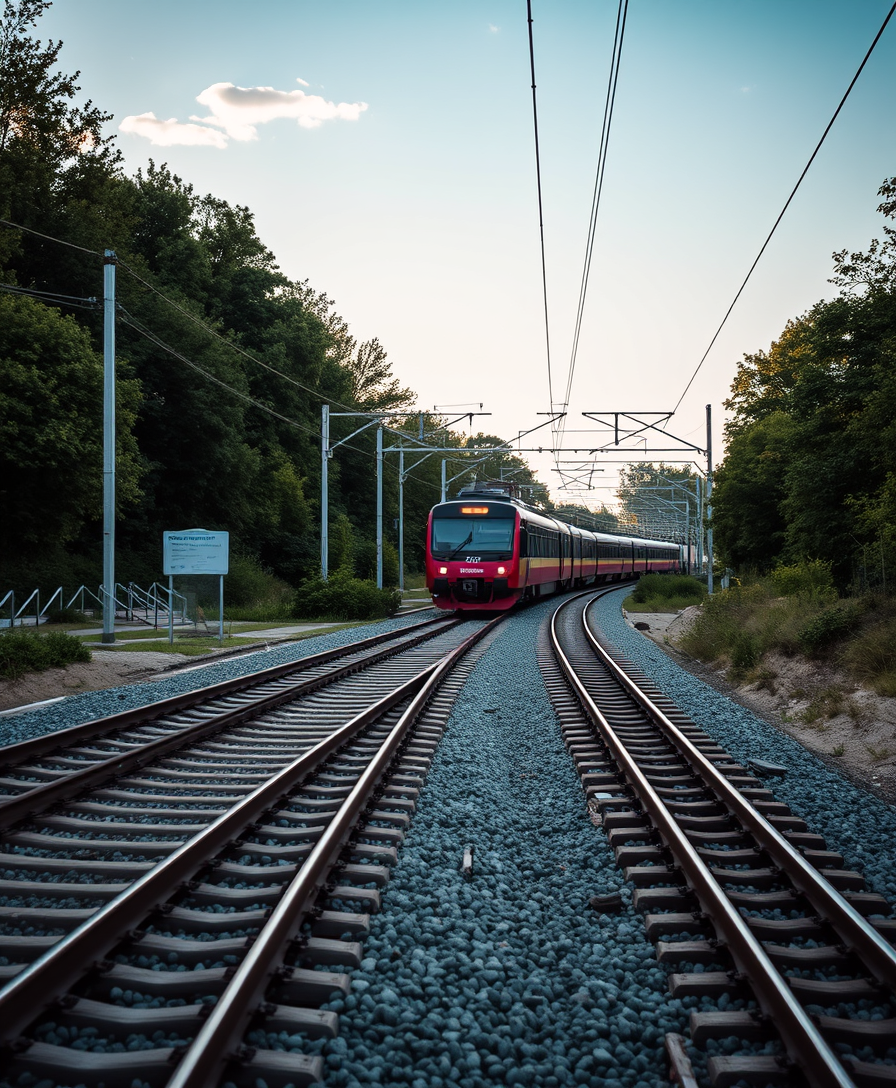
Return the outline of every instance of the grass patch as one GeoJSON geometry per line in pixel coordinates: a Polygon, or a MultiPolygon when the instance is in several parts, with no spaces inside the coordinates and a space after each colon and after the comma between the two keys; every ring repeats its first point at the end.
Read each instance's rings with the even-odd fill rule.
{"type": "Polygon", "coordinates": [[[76,637],[57,631],[44,634],[29,630],[4,632],[0,637],[0,677],[13,681],[30,672],[35,672],[79,662],[89,662],[91,658],[90,650],[76,637]]]}
{"type": "Polygon", "coordinates": [[[665,574],[647,574],[640,578],[632,593],[626,602],[626,608],[631,601],[633,611],[676,612],[690,605],[701,603],[706,594],[706,587],[697,579],[687,575],[665,574]]]}
{"type": "MultiPolygon", "coordinates": [[[[270,625],[262,623],[240,625],[238,629],[224,635],[223,643],[214,635],[204,632],[200,634],[175,630],[174,643],[170,643],[163,629],[128,632],[125,636],[117,635],[115,644],[101,644],[101,635],[84,636],[82,640],[103,649],[140,652],[182,653],[192,655],[205,653],[224,648],[265,645],[266,640],[252,636],[252,630],[267,630],[270,625]]],[[[358,622],[335,623],[300,631],[296,620],[294,634],[278,636],[277,641],[300,641],[326,633],[366,625],[358,622]]]]}
{"type": "Polygon", "coordinates": [[[856,679],[872,688],[877,694],[887,697],[896,697],[896,602],[889,600],[876,602],[868,611],[864,627],[844,649],[841,659],[843,665],[856,679]]]}
{"type": "MultiPolygon", "coordinates": [[[[833,656],[861,625],[868,605],[863,600],[833,601],[829,593],[814,586],[808,591],[781,597],[771,579],[723,590],[706,599],[699,615],[680,641],[681,648],[693,656],[705,662],[728,661],[737,672],[745,673],[756,667],[766,652],[777,651],[787,656],[804,655],[814,657],[833,656]]],[[[896,672],[896,655],[892,664],[896,672]]]]}
{"type": "Polygon", "coordinates": [[[822,720],[829,720],[847,711],[847,701],[846,694],[839,685],[830,685],[817,693],[806,707],[795,718],[805,724],[810,725],[822,720]]]}

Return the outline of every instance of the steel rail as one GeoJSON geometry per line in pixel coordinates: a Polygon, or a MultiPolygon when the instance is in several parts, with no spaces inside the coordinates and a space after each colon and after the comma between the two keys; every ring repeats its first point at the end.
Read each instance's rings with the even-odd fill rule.
{"type": "Polygon", "coordinates": [[[876,930],[865,919],[783,836],[647,696],[600,644],[587,621],[589,605],[583,618],[586,636],[602,662],[629,694],[662,729],[679,753],[753,835],[762,847],[812,905],[821,918],[833,927],[844,944],[859,956],[866,968],[880,984],[896,991],[896,949],[876,930]]]}
{"type": "Polygon", "coordinates": [[[168,1088],[210,1088],[215,1085],[228,1062],[239,1056],[231,1053],[236,1040],[241,1039],[273,978],[283,951],[298,933],[324,885],[332,865],[346,844],[354,824],[417,718],[445,676],[471,648],[507,617],[500,616],[472,635],[428,671],[429,675],[362,774],[274,909],[271,917],[236,971],[230,984],[204,1022],[168,1084],[168,1088]]]}
{"type": "Polygon", "coordinates": [[[772,1018],[790,1057],[812,1072],[812,1088],[856,1088],[854,1083],[809,1016],[800,1005],[763,948],[742,919],[646,777],[580,680],[561,646],[556,620],[568,605],[561,605],[551,619],[551,639],[557,659],[571,686],[603,736],[605,742],[685,874],[705,913],[722,936],[737,967],[756,988],[757,998],[765,1013],[772,1018]]]}
{"type": "MultiPolygon", "coordinates": [[[[397,648],[390,646],[328,673],[303,680],[275,692],[157,738],[129,751],[115,753],[106,759],[87,764],[83,769],[8,797],[0,797],[0,831],[12,825],[87,788],[98,785],[111,776],[117,777],[126,772],[138,769],[159,756],[232,725],[250,715],[254,716],[343,678],[427,639],[431,635],[427,632],[418,634],[397,648]]],[[[127,724],[145,724],[155,720],[166,711],[158,709],[176,701],[178,710],[208,702],[210,687],[193,693],[190,702],[181,696],[142,708],[142,717],[139,711],[127,711],[125,715],[138,715],[127,724]]],[[[250,674],[240,678],[241,688],[233,681],[225,682],[229,693],[247,690],[276,678],[269,675],[270,669],[260,674],[250,674]]],[[[60,747],[62,736],[72,731],[53,735],[60,739],[46,754],[60,747]]],[[[87,725],[113,721],[120,716],[116,715],[108,719],[99,719],[87,725]]],[[[105,731],[111,732],[122,726],[116,724],[105,731]]],[[[214,697],[226,694],[216,691],[214,697]]]]}
{"type": "Polygon", "coordinates": [[[240,832],[283,799],[298,784],[348,740],[403,700],[412,697],[441,662],[426,668],[314,746],[236,804],[97,911],[10,980],[0,992],[0,1045],[13,1045],[18,1034],[53,1005],[54,1001],[121,940],[151,911],[161,906],[180,886],[239,836],[240,832]]]}
{"type": "Polygon", "coordinates": [[[135,708],[4,746],[0,746],[0,767],[11,767],[25,759],[52,752],[61,746],[83,741],[138,724],[193,706],[198,702],[215,699],[245,689],[248,680],[261,684],[287,676],[390,641],[400,641],[403,636],[440,623],[447,629],[463,620],[450,617],[437,617],[399,629],[374,636],[330,650],[300,658],[294,661],[200,688],[135,708]]]}

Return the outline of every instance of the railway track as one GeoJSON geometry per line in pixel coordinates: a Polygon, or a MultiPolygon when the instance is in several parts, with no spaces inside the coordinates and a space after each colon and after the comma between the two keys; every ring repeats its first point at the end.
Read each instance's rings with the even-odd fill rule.
{"type": "Polygon", "coordinates": [[[431,622],[181,697],[0,750],[0,1067],[9,1081],[161,1088],[265,1081],[269,1087],[308,1084],[322,1077],[322,1059],[308,1052],[310,1041],[336,1034],[337,1016],[319,1007],[332,995],[348,993],[348,971],[359,963],[368,910],[375,909],[457,690],[496,626],[448,619],[431,622]]]}
{"type": "MultiPolygon", "coordinates": [[[[841,857],[772,794],[761,779],[786,771],[759,761],[742,767],[609,646],[603,645],[589,617],[590,596],[561,604],[538,652],[543,674],[561,721],[566,744],[577,765],[595,822],[602,825],[656,948],[659,961],[672,967],[668,982],[674,995],[700,999],[690,1019],[691,1045],[709,1052],[707,1072],[715,1088],[739,1084],[852,1088],[896,1086],[896,921],[891,903],[868,890],[860,873],[847,870],[841,857]]],[[[671,1035],[666,1040],[673,1078],[685,1088],[697,1085],[683,1037],[671,1035]]]]}

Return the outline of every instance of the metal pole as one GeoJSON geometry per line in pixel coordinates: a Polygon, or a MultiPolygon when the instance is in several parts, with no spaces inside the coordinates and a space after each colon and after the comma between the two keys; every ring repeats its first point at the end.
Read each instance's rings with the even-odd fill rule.
{"type": "Polygon", "coordinates": [[[698,475],[696,479],[697,491],[697,516],[696,537],[697,559],[697,571],[702,576],[703,570],[703,483],[702,478],[698,475]]]}
{"type": "Polygon", "coordinates": [[[329,445],[329,421],[330,405],[322,404],[321,443],[321,576],[323,581],[328,581],[328,473],[329,445]]]}
{"type": "Polygon", "coordinates": [[[173,575],[169,575],[169,585],[168,589],[169,593],[169,644],[172,645],[174,640],[173,627],[174,622],[173,619],[174,595],[173,586],[173,575]]]}
{"type": "Polygon", "coordinates": [[[447,461],[442,458],[441,467],[441,502],[443,503],[447,501],[447,492],[446,469],[447,461]]]}
{"type": "Polygon", "coordinates": [[[711,405],[706,405],[707,442],[706,448],[707,460],[706,493],[707,543],[707,561],[708,579],[707,586],[709,595],[713,595],[713,540],[712,517],[712,446],[711,423],[711,405]]]}
{"type": "Polygon", "coordinates": [[[104,386],[103,409],[104,414],[103,437],[104,460],[103,481],[103,580],[104,586],[102,643],[115,643],[114,625],[115,549],[115,441],[116,437],[115,408],[115,271],[116,257],[114,251],[106,249],[104,257],[104,386]]]}
{"type": "Polygon", "coordinates": [[[376,530],[377,560],[377,569],[376,580],[377,588],[383,588],[383,431],[381,425],[377,429],[376,455],[377,495],[376,530]]]}
{"type": "MultiPolygon", "coordinates": [[[[404,451],[402,447],[400,451],[399,462],[399,588],[403,593],[404,589],[404,530],[403,507],[404,477],[404,451]]],[[[422,427],[422,415],[421,417],[421,429],[422,427]]]]}
{"type": "Polygon", "coordinates": [[[219,579],[219,641],[223,644],[223,613],[224,591],[224,576],[220,574],[219,579]]]}

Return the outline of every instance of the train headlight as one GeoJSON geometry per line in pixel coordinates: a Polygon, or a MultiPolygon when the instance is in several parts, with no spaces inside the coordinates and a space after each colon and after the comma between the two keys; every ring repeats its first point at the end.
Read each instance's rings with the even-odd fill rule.
{"type": "Polygon", "coordinates": [[[439,568],[439,573],[440,575],[444,575],[448,573],[448,568],[445,566],[443,566],[439,568]]]}
{"type": "Polygon", "coordinates": [[[500,575],[504,575],[506,572],[506,568],[503,566],[499,566],[497,569],[497,574],[500,575]]]}

